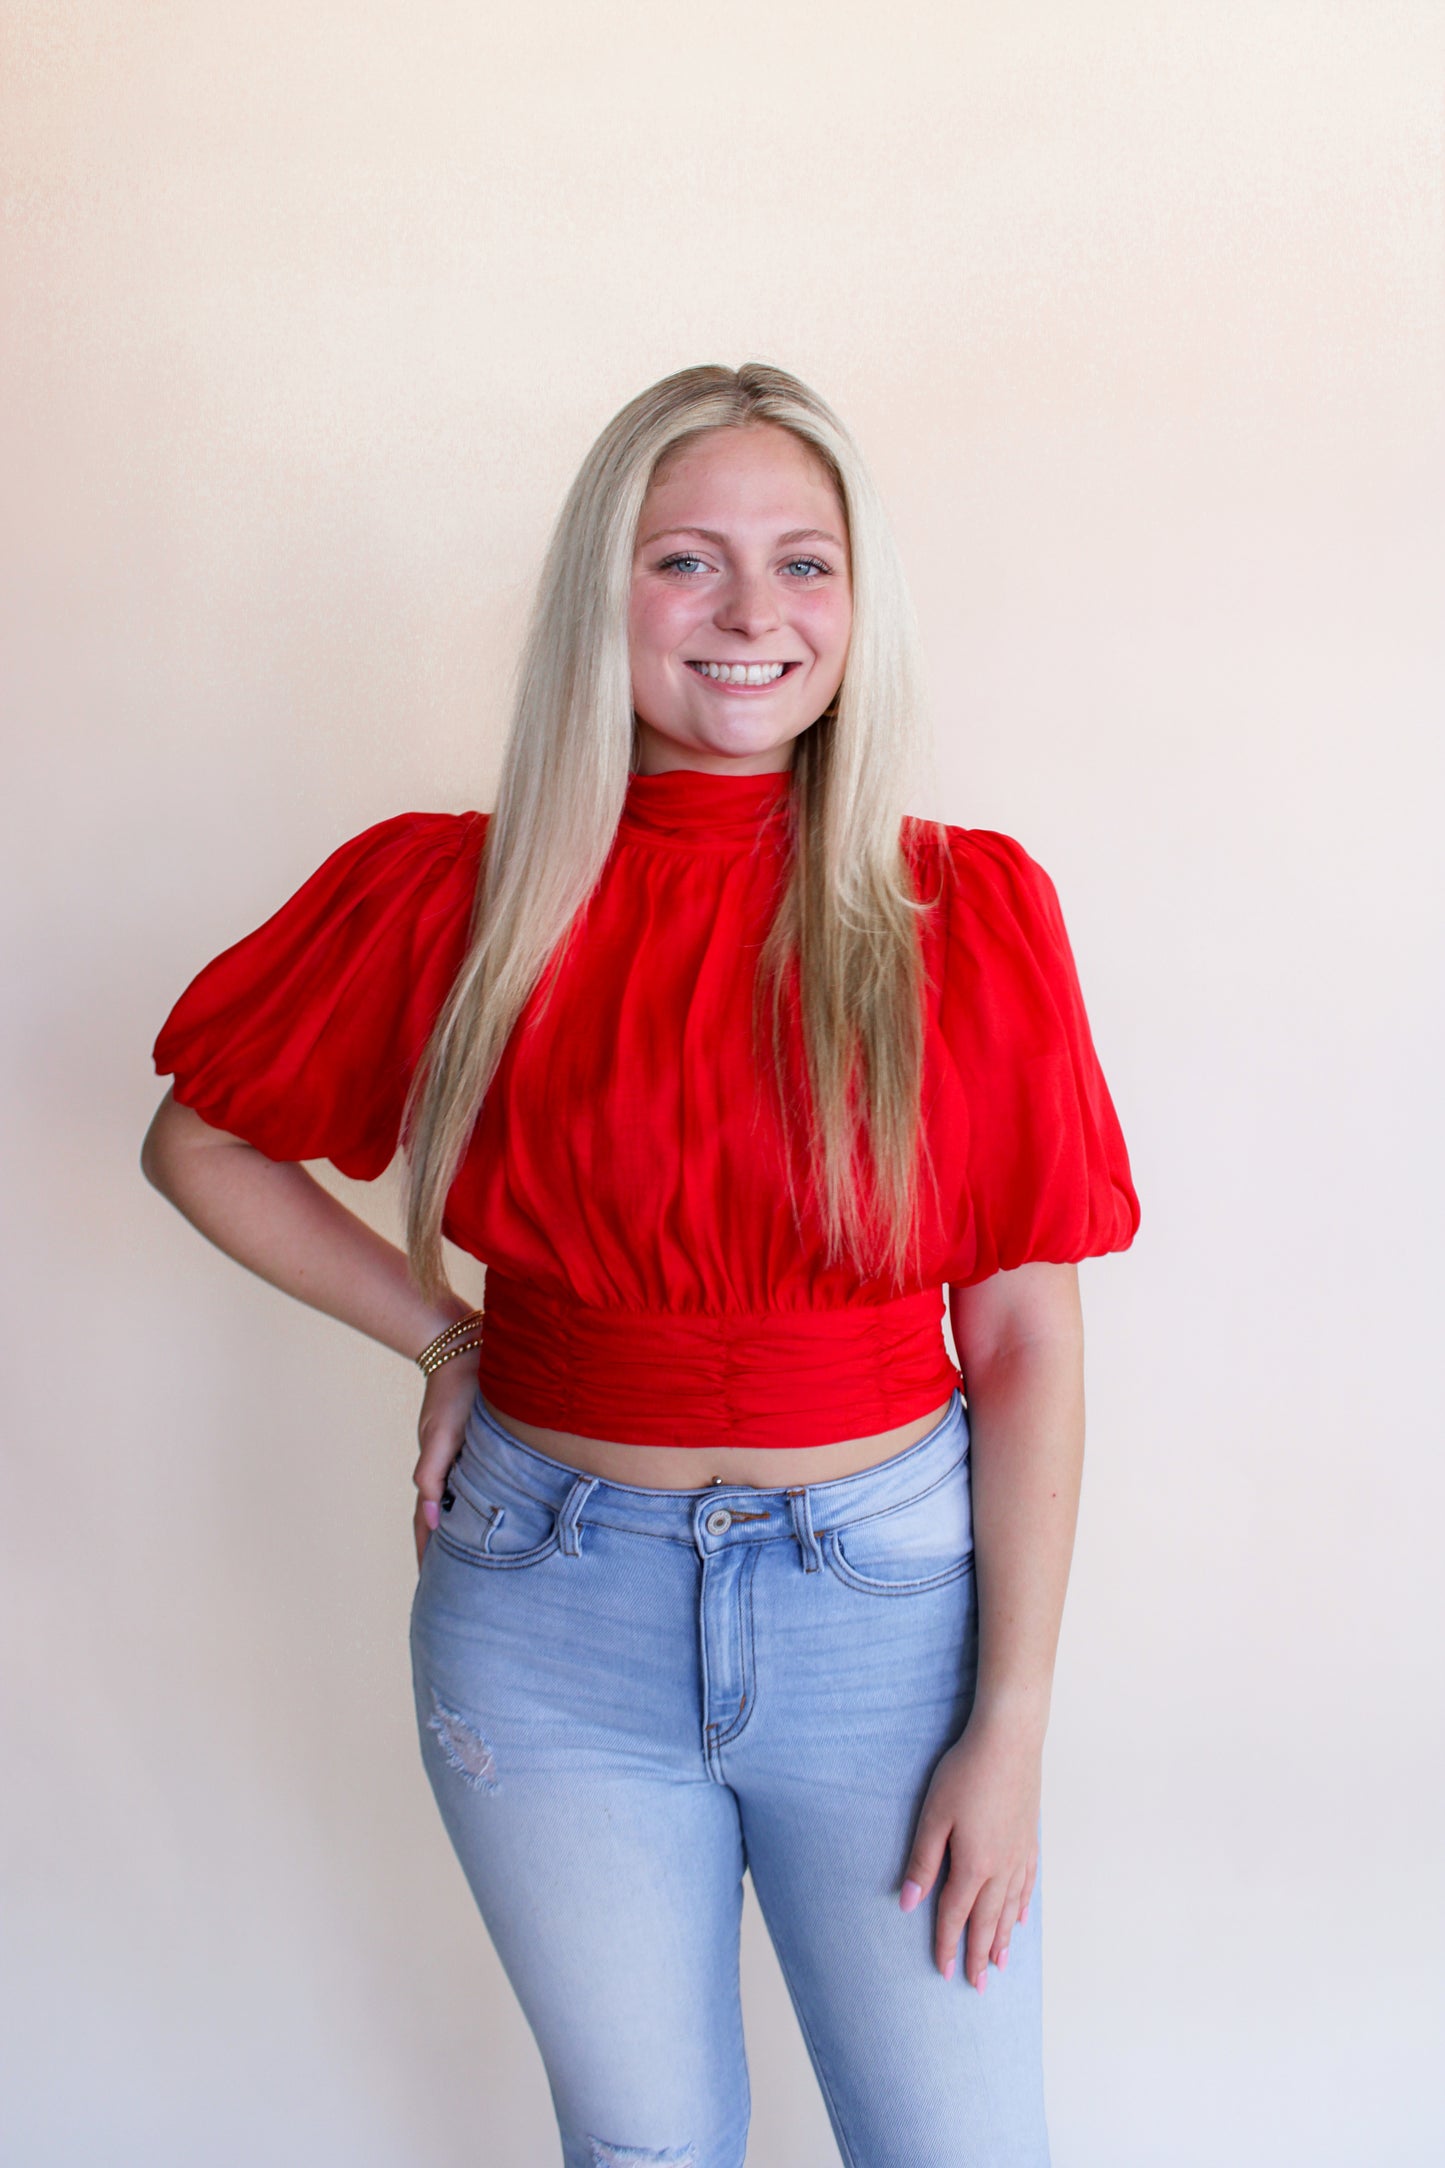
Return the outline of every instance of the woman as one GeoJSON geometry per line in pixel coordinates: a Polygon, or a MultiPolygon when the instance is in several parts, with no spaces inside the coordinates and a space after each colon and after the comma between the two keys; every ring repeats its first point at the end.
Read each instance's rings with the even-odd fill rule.
{"type": "Polygon", "coordinates": [[[160,1033],[155,1062],[176,1079],[143,1152],[148,1176],[215,1243],[276,1285],[422,1363],[413,1647],[422,1750],[445,1823],[547,2065],[568,2168],[637,2161],[739,2168],[749,2115],[736,1966],[743,1866],[750,1868],[845,2159],[859,2168],[1045,2163],[1036,1877],[1041,1752],[1083,1453],[1078,1258],[1127,1246],[1138,1220],[1122,1138],[1093,1050],[1058,905],[1046,874],[1008,837],[905,821],[902,800],[919,703],[905,592],[881,513],[848,435],[816,395],[777,369],[689,369],[642,394],[603,431],[573,486],[547,557],[494,815],[398,815],[341,847],[272,920],[200,973],[160,1033]],[[410,1169],[406,1256],[357,1221],[297,1164],[321,1156],[362,1179],[379,1174],[403,1139],[410,1169]],[[445,1285],[442,1231],[489,1265],[484,1321],[445,1285]],[[941,1337],[945,1285],[968,1403],[941,1337]]]}

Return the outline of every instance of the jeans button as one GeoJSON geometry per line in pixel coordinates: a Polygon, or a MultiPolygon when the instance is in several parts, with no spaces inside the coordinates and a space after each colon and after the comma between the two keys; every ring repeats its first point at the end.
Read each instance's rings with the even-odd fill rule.
{"type": "Polygon", "coordinates": [[[732,1515],[726,1508],[716,1508],[708,1513],[703,1524],[708,1533],[717,1536],[725,1534],[732,1524],[732,1515]]]}

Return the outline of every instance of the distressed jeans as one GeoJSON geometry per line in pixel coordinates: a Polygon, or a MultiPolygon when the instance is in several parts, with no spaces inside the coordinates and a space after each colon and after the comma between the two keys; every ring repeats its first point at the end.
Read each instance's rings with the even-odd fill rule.
{"type": "Polygon", "coordinates": [[[977,1641],[966,1414],[957,1396],[936,1428],[912,1448],[863,1473],[796,1489],[651,1490],[599,1480],[534,1451],[475,1405],[417,1586],[411,1638],[423,1759],[451,1841],[546,2064],[566,2168],[743,2168],[750,2111],[737,1967],[743,1872],[749,1872],[847,2168],[1048,2168],[1040,2051],[1039,1897],[982,1994],[932,1964],[933,1899],[904,1915],[897,1901],[918,1810],[937,1758],[962,1730],[973,1700],[977,1641]]]}

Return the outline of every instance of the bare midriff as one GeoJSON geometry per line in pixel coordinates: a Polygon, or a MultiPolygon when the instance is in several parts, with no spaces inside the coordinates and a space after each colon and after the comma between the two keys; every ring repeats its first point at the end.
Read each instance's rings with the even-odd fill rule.
{"type": "Polygon", "coordinates": [[[830,1444],[796,1449],[749,1446],[744,1439],[735,1445],[689,1448],[628,1444],[585,1437],[521,1421],[483,1399],[483,1405],[501,1427],[546,1456],[611,1482],[644,1488],[691,1490],[721,1483],[761,1489],[786,1488],[829,1481],[878,1465],[914,1445],[939,1424],[950,1405],[946,1400],[932,1411],[887,1431],[830,1444]]]}

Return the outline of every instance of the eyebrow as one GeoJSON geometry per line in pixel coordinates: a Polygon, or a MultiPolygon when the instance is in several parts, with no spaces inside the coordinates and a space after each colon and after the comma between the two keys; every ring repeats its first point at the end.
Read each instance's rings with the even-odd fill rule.
{"type": "MultiPolygon", "coordinates": [[[[717,531],[687,526],[680,526],[658,531],[639,542],[638,548],[646,548],[669,535],[690,535],[722,547],[727,546],[727,537],[717,531]]],[[[810,540],[823,541],[841,550],[845,546],[839,537],[827,531],[814,528],[805,528],[789,531],[778,537],[778,546],[790,545],[810,540]]]]}

